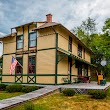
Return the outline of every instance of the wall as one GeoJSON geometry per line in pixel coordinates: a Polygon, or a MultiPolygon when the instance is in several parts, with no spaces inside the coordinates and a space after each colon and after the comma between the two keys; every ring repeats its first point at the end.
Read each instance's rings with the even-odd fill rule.
{"type": "MultiPolygon", "coordinates": [[[[64,82],[63,78],[67,78],[68,76],[67,77],[68,73],[68,56],[65,57],[59,62],[57,66],[58,68],[57,72],[58,76],[58,84],[64,83],[64,82]],[[60,75],[62,76],[59,76],[60,75]],[[65,77],[65,75],[66,75],[66,76],[65,77]]],[[[59,60],[63,57],[59,56],[58,59],[59,60]]],[[[64,54],[60,52],[59,52],[59,54],[64,54]]]]}
{"type": "MultiPolygon", "coordinates": [[[[62,28],[57,28],[57,31],[59,34],[58,35],[59,37],[58,37],[58,47],[64,49],[64,50],[68,51],[68,42],[69,42],[69,36],[72,37],[72,53],[73,55],[78,56],[78,44],[80,44],[80,42],[73,37],[70,33],[68,33],[65,29],[62,29],[62,28]],[[79,43],[78,42],[79,42],[79,43]]],[[[90,53],[87,51],[87,49],[85,49],[85,59],[84,59],[84,47],[82,47],[82,59],[84,59],[86,61],[90,62],[90,53]]]]}
{"type": "Polygon", "coordinates": [[[55,83],[55,77],[53,76],[48,76],[53,74],[54,76],[55,72],[55,49],[51,50],[48,50],[38,51],[37,56],[37,68],[36,66],[37,70],[37,73],[35,74],[41,74],[42,75],[43,74],[47,76],[37,76],[36,79],[37,83],[45,83],[43,82],[48,83],[55,83]],[[45,81],[44,79],[45,77],[45,81]]]}
{"type": "Polygon", "coordinates": [[[3,42],[3,54],[6,54],[15,53],[16,49],[16,36],[10,37],[12,36],[9,37],[4,39],[3,42]]]}

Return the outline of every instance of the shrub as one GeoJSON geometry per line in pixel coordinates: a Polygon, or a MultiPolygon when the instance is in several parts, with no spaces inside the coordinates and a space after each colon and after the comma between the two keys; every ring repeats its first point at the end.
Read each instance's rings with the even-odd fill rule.
{"type": "Polygon", "coordinates": [[[36,86],[25,86],[22,88],[22,92],[29,93],[27,92],[31,92],[38,89],[38,87],[36,86]]]}
{"type": "Polygon", "coordinates": [[[66,96],[71,96],[75,95],[75,91],[72,89],[65,89],[64,91],[63,89],[63,94],[66,96]]]}
{"type": "Polygon", "coordinates": [[[91,98],[98,99],[102,99],[106,98],[107,94],[107,92],[103,90],[90,90],[89,89],[88,94],[91,95],[91,98]]]}
{"type": "Polygon", "coordinates": [[[4,91],[5,90],[7,85],[3,84],[0,84],[0,91],[4,91]]]}
{"type": "Polygon", "coordinates": [[[27,110],[35,110],[34,104],[30,101],[28,101],[28,102],[24,104],[24,109],[27,110]]]}
{"type": "Polygon", "coordinates": [[[18,84],[14,85],[9,85],[6,87],[6,91],[10,93],[15,92],[21,92],[21,91],[23,87],[22,85],[16,85],[18,84]]]}

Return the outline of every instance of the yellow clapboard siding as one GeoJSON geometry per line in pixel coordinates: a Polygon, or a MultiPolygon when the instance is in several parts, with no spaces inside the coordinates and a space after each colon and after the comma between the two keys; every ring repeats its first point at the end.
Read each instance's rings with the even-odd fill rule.
{"type": "Polygon", "coordinates": [[[37,74],[55,74],[55,50],[46,50],[44,51],[38,51],[37,56],[37,68],[36,66],[37,70],[37,74]]]}

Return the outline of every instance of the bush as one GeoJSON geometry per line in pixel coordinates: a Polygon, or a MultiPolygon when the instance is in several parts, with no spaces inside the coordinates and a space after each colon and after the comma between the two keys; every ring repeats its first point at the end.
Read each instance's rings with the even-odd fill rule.
{"type": "Polygon", "coordinates": [[[63,89],[63,94],[66,96],[71,96],[75,95],[75,91],[72,89],[65,89],[64,91],[63,89]]]}
{"type": "Polygon", "coordinates": [[[29,93],[27,92],[31,92],[38,89],[38,87],[36,86],[25,86],[22,88],[22,92],[29,93]]]}
{"type": "Polygon", "coordinates": [[[21,91],[23,87],[22,85],[16,85],[18,84],[14,85],[9,85],[6,87],[6,91],[10,93],[15,92],[21,92],[21,91]]]}
{"type": "Polygon", "coordinates": [[[4,91],[5,90],[7,85],[3,84],[0,84],[0,91],[4,91]]]}
{"type": "Polygon", "coordinates": [[[28,102],[24,104],[24,109],[27,110],[35,110],[34,104],[32,102],[28,101],[28,102]]]}
{"type": "Polygon", "coordinates": [[[91,98],[98,99],[103,99],[107,97],[107,92],[103,90],[90,90],[89,89],[88,94],[91,95],[91,98]]]}

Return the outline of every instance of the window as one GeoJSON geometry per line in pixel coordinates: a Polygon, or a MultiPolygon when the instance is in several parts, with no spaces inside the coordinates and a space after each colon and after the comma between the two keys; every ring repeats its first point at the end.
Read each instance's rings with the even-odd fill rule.
{"type": "Polygon", "coordinates": [[[82,76],[82,65],[81,63],[78,67],[78,76],[82,76]]]}
{"type": "Polygon", "coordinates": [[[22,74],[23,70],[23,69],[19,64],[20,62],[21,66],[23,63],[22,58],[16,58],[18,62],[19,62],[18,64],[17,62],[16,70],[16,74],[22,74]]]}
{"type": "Polygon", "coordinates": [[[72,52],[72,37],[69,36],[69,51],[72,52]]]}
{"type": "Polygon", "coordinates": [[[23,35],[19,36],[17,36],[17,49],[22,49],[23,47],[23,35]]]}
{"type": "Polygon", "coordinates": [[[84,67],[84,76],[88,76],[88,65],[85,64],[84,67]]]}
{"type": "Polygon", "coordinates": [[[28,61],[29,61],[28,67],[29,67],[28,73],[31,74],[35,74],[35,69],[36,71],[35,64],[36,64],[35,61],[36,63],[35,56],[31,56],[31,58],[30,56],[28,61]]]}
{"type": "Polygon", "coordinates": [[[29,36],[29,47],[35,47],[36,45],[36,32],[32,33],[30,33],[29,36]]]}
{"type": "Polygon", "coordinates": [[[78,56],[82,58],[82,46],[78,45],[78,56]]]}

